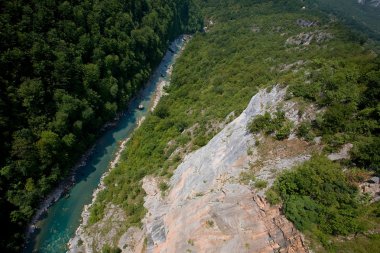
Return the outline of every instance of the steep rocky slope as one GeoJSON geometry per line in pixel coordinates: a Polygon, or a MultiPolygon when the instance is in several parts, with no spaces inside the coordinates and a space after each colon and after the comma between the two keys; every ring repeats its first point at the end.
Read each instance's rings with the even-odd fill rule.
{"type": "MultiPolygon", "coordinates": [[[[284,98],[286,90],[276,86],[271,92],[261,91],[253,97],[248,106],[241,115],[228,125],[204,147],[187,156],[182,164],[178,167],[170,181],[170,188],[166,195],[163,199],[158,192],[151,189],[155,179],[145,179],[144,186],[147,194],[145,207],[149,210],[144,222],[147,232],[147,252],[270,252],[277,250],[288,252],[306,252],[301,235],[296,230],[280,213],[278,207],[269,207],[265,201],[254,191],[250,185],[245,185],[239,182],[239,177],[242,172],[249,170],[250,165],[261,158],[255,145],[256,140],[260,136],[254,136],[247,132],[247,125],[253,117],[266,111],[275,111],[284,98]]],[[[266,164],[270,169],[272,173],[291,166],[308,158],[305,154],[293,154],[293,156],[280,157],[271,163],[266,164]]],[[[267,178],[268,174],[262,173],[261,176],[267,178]]]]}
{"type": "Polygon", "coordinates": [[[147,194],[144,202],[148,212],[143,222],[143,231],[139,231],[134,228],[129,230],[129,234],[138,240],[130,240],[124,245],[119,245],[123,252],[137,252],[145,247],[147,252],[271,252],[275,251],[286,252],[307,252],[302,236],[284,216],[280,214],[279,207],[270,207],[262,197],[263,191],[259,191],[253,188],[251,184],[245,185],[241,179],[241,173],[254,173],[259,178],[268,180],[270,186],[276,173],[308,159],[315,148],[296,138],[276,143],[274,148],[269,151],[264,148],[274,144],[271,140],[260,135],[254,136],[247,131],[247,125],[252,118],[267,111],[273,112],[280,107],[286,108],[287,117],[294,120],[297,125],[299,118],[295,102],[283,102],[286,90],[277,86],[270,92],[263,90],[253,97],[248,106],[239,117],[229,124],[204,147],[188,155],[176,170],[169,183],[170,187],[166,193],[161,194],[158,188],[162,178],[146,177],[143,181],[143,186],[147,194]],[[259,148],[255,144],[259,139],[262,143],[259,148]],[[140,233],[145,233],[144,243],[140,233]]]}

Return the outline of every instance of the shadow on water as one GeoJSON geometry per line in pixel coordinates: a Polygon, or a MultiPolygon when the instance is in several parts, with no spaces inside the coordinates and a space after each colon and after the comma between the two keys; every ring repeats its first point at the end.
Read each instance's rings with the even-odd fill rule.
{"type": "Polygon", "coordinates": [[[82,212],[84,205],[91,203],[93,191],[97,188],[101,177],[107,170],[119,147],[119,143],[129,137],[137,125],[137,121],[149,113],[149,109],[153,102],[155,92],[158,85],[162,80],[168,80],[166,74],[168,70],[174,62],[176,54],[171,52],[179,52],[185,40],[181,37],[175,41],[175,46],[171,46],[172,50],[167,52],[163,60],[145,87],[129,104],[129,109],[121,115],[119,119],[113,127],[105,131],[95,144],[93,150],[87,157],[83,166],[79,167],[75,174],[74,184],[67,194],[56,202],[41,216],[36,224],[36,228],[30,236],[24,251],[26,253],[35,252],[44,253],[48,253],[52,252],[57,253],[66,251],[66,245],[69,240],[75,233],[76,228],[79,226],[82,212]],[[144,106],[143,110],[136,109],[140,103],[144,106]]]}
{"type": "Polygon", "coordinates": [[[122,141],[113,137],[113,132],[119,132],[124,130],[128,131],[128,136],[135,127],[137,120],[136,115],[132,112],[129,111],[123,116],[128,118],[128,120],[121,120],[118,125],[112,128],[106,132],[102,138],[98,140],[96,144],[93,152],[89,155],[87,160],[87,164],[77,171],[75,175],[75,184],[79,183],[82,181],[86,181],[91,174],[97,169],[97,166],[101,161],[104,156],[108,154],[107,149],[112,148],[116,144],[118,147],[118,141],[122,141]],[[129,128],[128,127],[129,124],[133,124],[129,128]]]}

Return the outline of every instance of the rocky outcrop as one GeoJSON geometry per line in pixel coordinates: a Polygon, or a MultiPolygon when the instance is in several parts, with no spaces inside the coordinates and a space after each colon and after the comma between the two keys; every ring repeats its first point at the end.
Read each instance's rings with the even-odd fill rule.
{"type": "Polygon", "coordinates": [[[353,144],[349,143],[345,144],[344,144],[339,152],[335,153],[332,153],[328,155],[328,158],[333,161],[345,159],[349,159],[350,157],[350,153],[349,153],[353,147],[353,144]]]}
{"type": "Polygon", "coordinates": [[[278,69],[279,72],[286,72],[290,70],[297,71],[298,71],[298,69],[304,65],[305,65],[306,62],[302,60],[298,60],[298,61],[288,64],[281,64],[279,68],[278,69]]]}
{"type": "Polygon", "coordinates": [[[251,31],[255,33],[257,33],[261,31],[261,28],[259,26],[255,25],[254,24],[251,28],[251,31]]]}
{"type": "MultiPolygon", "coordinates": [[[[178,167],[169,183],[170,188],[163,198],[158,189],[158,179],[150,177],[144,179],[143,186],[147,194],[144,202],[148,212],[143,222],[146,233],[146,248],[148,252],[296,252],[307,252],[301,235],[285,217],[280,214],[279,207],[270,207],[255,189],[239,182],[239,177],[242,172],[249,170],[250,165],[259,159],[260,153],[255,144],[256,139],[262,137],[254,136],[247,131],[247,125],[253,117],[266,111],[274,112],[284,99],[286,90],[276,86],[271,92],[261,91],[253,97],[248,106],[241,115],[229,124],[204,147],[186,156],[182,164],[178,167]]],[[[267,163],[267,169],[274,174],[280,170],[291,167],[309,157],[302,152],[294,153],[288,156],[279,157],[274,163],[267,163]]]]}
{"type": "Polygon", "coordinates": [[[380,0],[358,0],[358,3],[364,5],[368,5],[374,7],[380,7],[380,0]]]}
{"type": "Polygon", "coordinates": [[[319,44],[320,44],[333,38],[332,34],[322,31],[315,31],[311,32],[303,32],[297,35],[290,37],[286,40],[286,45],[308,46],[309,45],[313,42],[319,44]]]}
{"type": "Polygon", "coordinates": [[[319,22],[315,21],[311,21],[302,19],[299,19],[296,21],[297,25],[298,25],[302,27],[308,27],[319,26],[319,22]]]}
{"type": "Polygon", "coordinates": [[[372,177],[367,180],[359,185],[359,189],[360,189],[362,193],[366,194],[371,197],[371,202],[373,202],[380,201],[380,178],[375,176],[376,177],[372,177]]]}

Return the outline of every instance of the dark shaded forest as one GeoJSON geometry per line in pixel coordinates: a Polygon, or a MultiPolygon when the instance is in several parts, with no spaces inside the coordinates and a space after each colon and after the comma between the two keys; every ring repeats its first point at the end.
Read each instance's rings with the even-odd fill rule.
{"type": "Polygon", "coordinates": [[[0,180],[0,226],[7,229],[6,235],[1,237],[0,246],[2,252],[20,251],[23,238],[23,229],[32,216],[40,200],[49,193],[58,182],[67,175],[70,169],[87,148],[93,144],[104,123],[112,119],[118,111],[125,110],[128,102],[139,89],[144,85],[152,71],[161,59],[170,40],[182,33],[190,33],[202,28],[202,21],[192,0],[72,0],[67,1],[49,0],[17,1],[9,0],[0,2],[0,180]]]}

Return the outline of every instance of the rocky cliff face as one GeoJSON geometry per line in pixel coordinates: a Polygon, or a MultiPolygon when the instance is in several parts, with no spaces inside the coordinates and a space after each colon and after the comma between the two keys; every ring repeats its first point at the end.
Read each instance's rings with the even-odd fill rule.
{"type": "MultiPolygon", "coordinates": [[[[246,185],[241,182],[241,173],[250,171],[255,163],[261,163],[255,172],[258,177],[268,180],[270,186],[277,172],[308,159],[311,151],[303,141],[293,138],[282,143],[284,152],[272,155],[263,154],[255,144],[258,139],[262,142],[261,147],[268,147],[270,141],[259,135],[254,136],[247,131],[247,125],[253,117],[266,111],[274,112],[283,101],[286,91],[277,86],[270,92],[263,90],[253,97],[248,106],[241,115],[228,125],[205,146],[187,156],[175,172],[169,183],[170,187],[164,198],[157,187],[159,179],[150,177],[144,179],[143,186],[147,194],[144,202],[148,212],[144,220],[145,248],[147,252],[307,252],[302,236],[286,218],[280,214],[279,207],[270,207],[262,197],[263,191],[255,190],[250,184],[246,185]],[[303,146],[297,149],[293,146],[303,146]]],[[[290,118],[297,118],[298,111],[294,108],[295,104],[290,103],[281,106],[288,106],[286,115],[290,118]]],[[[134,245],[121,245],[125,252],[134,248],[141,248],[141,242],[135,242],[134,245]]]]}

